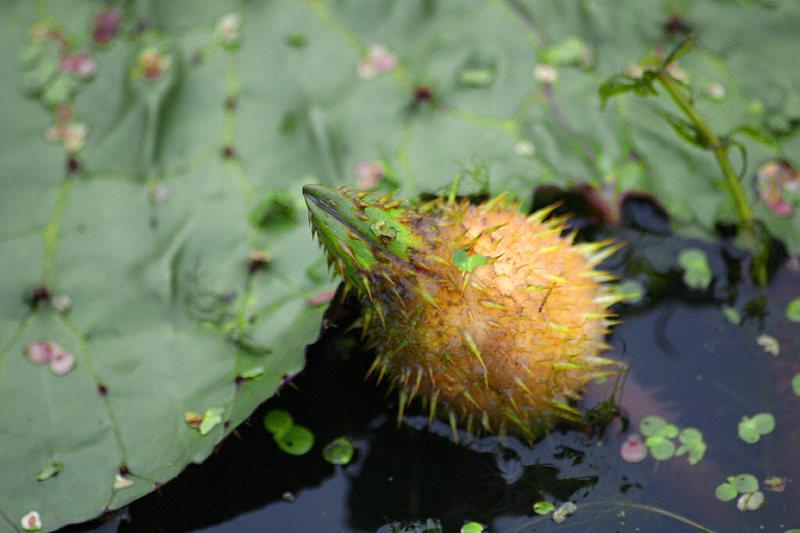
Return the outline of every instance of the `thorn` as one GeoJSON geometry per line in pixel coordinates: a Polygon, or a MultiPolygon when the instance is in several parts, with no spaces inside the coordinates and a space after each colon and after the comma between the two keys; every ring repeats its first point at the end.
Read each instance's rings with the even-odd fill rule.
{"type": "Polygon", "coordinates": [[[484,371],[483,374],[485,387],[488,388],[489,384],[488,370],[481,355],[481,352],[468,331],[462,331],[462,335],[467,343],[471,351],[479,361],[484,371]]]}
{"type": "Polygon", "coordinates": [[[428,423],[430,427],[430,425],[436,416],[437,404],[439,392],[437,388],[431,396],[431,400],[429,408],[429,418],[428,423]]]}
{"type": "Polygon", "coordinates": [[[454,441],[457,445],[460,441],[459,436],[457,428],[457,423],[456,416],[454,411],[450,410],[448,415],[449,423],[454,441]]]}

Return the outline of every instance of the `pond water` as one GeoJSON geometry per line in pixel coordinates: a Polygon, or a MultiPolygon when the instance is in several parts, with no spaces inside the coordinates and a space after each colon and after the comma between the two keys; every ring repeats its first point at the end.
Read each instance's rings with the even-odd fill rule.
{"type": "MultiPolygon", "coordinates": [[[[619,306],[622,322],[613,330],[611,356],[630,365],[618,407],[625,416],[614,419],[600,435],[563,428],[531,447],[512,437],[453,441],[449,428],[439,422],[428,428],[426,418],[413,409],[398,428],[394,398],[386,388],[363,378],[372,356],[360,350],[357,334],[333,326],[309,352],[306,370],[261,408],[202,465],[194,465],[160,490],[101,520],[71,529],[105,531],[391,531],[389,524],[419,521],[440,525],[444,531],[458,531],[465,521],[481,522],[496,532],[543,531],[782,531],[800,526],[800,398],[792,392],[791,378],[800,371],[800,326],[784,317],[787,303],[800,295],[800,273],[784,258],[775,259],[770,283],[763,292],[747,281],[747,259],[727,241],[712,245],[680,239],[660,230],[648,232],[629,221],[628,227],[611,230],[614,236],[630,244],[609,267],[625,278],[638,278],[646,292],[641,302],[619,306]],[[700,463],[691,466],[685,455],[660,462],[649,456],[635,464],[624,462],[619,448],[629,435],[638,432],[641,419],[655,414],[682,428],[691,426],[701,430],[708,449],[700,463]],[[315,433],[315,445],[307,455],[297,457],[282,453],[261,423],[265,412],[282,407],[315,433]],[[749,512],[737,511],[736,500],[723,502],[715,498],[715,488],[730,475],[754,474],[766,498],[764,508],[749,512]],[[676,258],[679,251],[690,246],[705,250],[715,276],[709,289],[701,291],[686,288],[676,258]],[[763,412],[774,414],[776,429],[751,445],[736,436],[741,418],[763,412]],[[322,458],[322,446],[341,435],[349,436],[357,450],[353,462],[345,467],[331,465],[322,458]],[[542,500],[575,502],[577,510],[561,525],[533,512],[532,503],[542,500]],[[769,355],[756,341],[764,332],[779,342],[780,355],[769,355]],[[789,478],[784,491],[767,491],[765,478],[789,478]],[[737,326],[722,311],[723,304],[737,309],[743,321],[737,326]]],[[[589,388],[581,405],[590,408],[608,397],[615,380],[589,388]]]]}

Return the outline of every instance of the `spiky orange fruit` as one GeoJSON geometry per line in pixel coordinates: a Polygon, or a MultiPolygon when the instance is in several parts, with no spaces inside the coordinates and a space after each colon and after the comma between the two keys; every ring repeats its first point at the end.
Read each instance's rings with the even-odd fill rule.
{"type": "Polygon", "coordinates": [[[502,196],[480,205],[443,200],[411,205],[357,193],[312,186],[304,188],[312,226],[347,287],[356,291],[363,306],[363,326],[377,352],[372,370],[392,380],[399,391],[400,417],[407,404],[419,395],[427,403],[431,418],[444,412],[455,430],[457,420],[465,421],[467,432],[476,427],[502,434],[513,426],[531,439],[557,419],[577,420],[581,414],[569,405],[588,381],[616,372],[615,363],[599,355],[608,347],[603,340],[612,321],[608,306],[621,299],[601,283],[612,278],[594,267],[614,249],[609,243],[574,244],[559,220],[546,220],[548,209],[526,217],[519,212],[518,205],[502,196]]]}

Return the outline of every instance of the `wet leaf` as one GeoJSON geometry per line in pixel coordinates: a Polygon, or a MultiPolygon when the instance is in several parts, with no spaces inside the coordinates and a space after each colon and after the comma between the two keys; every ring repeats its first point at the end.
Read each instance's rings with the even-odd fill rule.
{"type": "Polygon", "coordinates": [[[303,426],[295,424],[285,432],[278,435],[273,434],[276,442],[281,450],[290,455],[304,455],[313,447],[314,441],[314,435],[309,429],[303,426]]]}
{"type": "Polygon", "coordinates": [[[485,529],[483,524],[476,522],[468,522],[461,526],[460,533],[482,533],[485,529]]]}
{"type": "Polygon", "coordinates": [[[800,298],[795,298],[787,304],[786,313],[786,317],[790,320],[794,322],[800,322],[800,298]]]}
{"type": "Polygon", "coordinates": [[[210,408],[204,412],[202,419],[197,429],[201,435],[207,435],[213,429],[222,422],[222,416],[225,412],[225,408],[210,408]]]}
{"type": "Polygon", "coordinates": [[[728,480],[736,489],[740,493],[751,493],[757,491],[760,486],[756,477],[750,474],[741,474],[739,475],[728,478],[728,480]]]}
{"type": "Polygon", "coordinates": [[[665,438],[657,436],[652,436],[645,439],[645,444],[650,451],[651,455],[657,460],[661,461],[665,461],[673,457],[676,452],[676,447],[673,442],[665,438]]]}
{"type": "Polygon", "coordinates": [[[351,441],[344,437],[338,437],[325,446],[323,450],[323,458],[331,464],[342,465],[350,463],[354,454],[354,447],[351,441]]]}
{"type": "Polygon", "coordinates": [[[772,432],[775,426],[775,421],[774,416],[769,413],[760,413],[751,417],[743,417],[738,426],[738,435],[744,441],[751,444],[758,442],[762,436],[772,432]]]}
{"type": "Polygon", "coordinates": [[[533,504],[533,509],[536,514],[543,515],[547,515],[555,509],[555,505],[551,502],[543,500],[544,501],[538,501],[533,504]]]}
{"type": "Polygon", "coordinates": [[[725,502],[733,500],[737,497],[739,492],[733,484],[727,482],[720,485],[716,488],[715,495],[718,499],[725,502]]]}
{"type": "Polygon", "coordinates": [[[737,309],[733,307],[727,305],[723,305],[721,309],[724,315],[729,322],[735,325],[740,325],[742,321],[741,315],[737,309]]]}
{"type": "Polygon", "coordinates": [[[698,248],[688,248],[681,251],[678,255],[678,262],[684,270],[683,279],[685,284],[690,287],[695,289],[702,290],[706,289],[710,284],[713,276],[708,259],[704,251],[698,248]]]}
{"type": "Polygon", "coordinates": [[[800,373],[796,373],[792,379],[791,383],[794,394],[800,396],[800,373]]]}
{"type": "Polygon", "coordinates": [[[263,420],[264,426],[275,438],[279,438],[286,434],[293,425],[294,424],[292,416],[287,411],[280,409],[273,409],[266,414],[263,420]]]}

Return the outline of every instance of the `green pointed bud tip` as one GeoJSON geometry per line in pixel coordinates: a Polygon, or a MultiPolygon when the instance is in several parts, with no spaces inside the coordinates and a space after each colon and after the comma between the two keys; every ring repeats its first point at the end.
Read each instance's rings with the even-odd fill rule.
{"type": "Polygon", "coordinates": [[[337,190],[318,185],[305,185],[303,191],[309,213],[310,223],[326,252],[343,267],[344,277],[349,281],[358,284],[359,274],[372,269],[380,256],[390,260],[408,261],[410,248],[419,248],[419,239],[406,222],[409,208],[386,203],[386,198],[373,199],[345,189],[337,190]]]}

